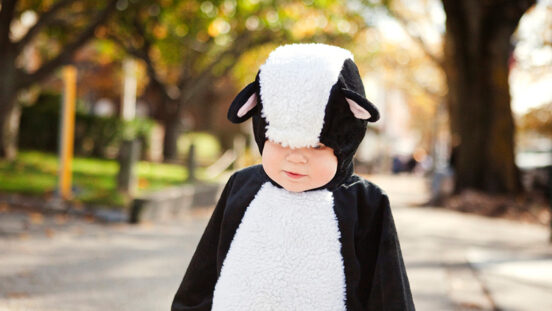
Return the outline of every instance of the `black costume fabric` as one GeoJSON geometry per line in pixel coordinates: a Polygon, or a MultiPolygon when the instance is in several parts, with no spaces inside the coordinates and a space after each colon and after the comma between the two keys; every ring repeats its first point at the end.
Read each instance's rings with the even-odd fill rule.
{"type": "MultiPolygon", "coordinates": [[[[383,310],[388,311],[415,310],[398,238],[388,199],[379,187],[356,175],[352,175],[339,187],[333,191],[335,204],[334,208],[341,234],[342,254],[344,263],[346,280],[346,310],[383,310]]],[[[260,165],[256,165],[237,172],[230,179],[225,188],[194,254],[172,304],[172,311],[206,311],[211,309],[213,291],[232,240],[245,212],[261,185],[270,180],[260,165]]]]}
{"type": "MultiPolygon", "coordinates": [[[[323,124],[318,137],[319,141],[333,149],[338,161],[337,171],[332,180],[320,188],[305,191],[313,194],[318,190],[331,192],[331,208],[336,220],[339,237],[339,249],[344,279],[344,308],[351,311],[370,310],[415,310],[414,305],[388,198],[379,187],[353,173],[353,157],[365,134],[368,122],[376,122],[380,117],[376,107],[366,99],[363,85],[356,64],[345,53],[332,64],[339,76],[327,78],[333,83],[326,103],[320,103],[324,109],[323,124]],[[368,118],[359,118],[353,112],[349,101],[353,101],[370,114],[368,118]]],[[[222,269],[238,230],[243,224],[244,216],[267,183],[282,188],[266,174],[262,166],[258,165],[234,173],[227,183],[176,294],[172,306],[173,311],[188,311],[211,310],[217,283],[221,278],[222,269]]],[[[237,124],[252,118],[254,134],[261,155],[267,136],[267,129],[270,123],[263,111],[264,104],[260,88],[262,84],[260,69],[254,82],[245,87],[232,102],[228,112],[228,119],[237,124]],[[254,106],[248,106],[252,99],[256,99],[254,106]],[[242,107],[251,108],[243,114],[242,107]]],[[[309,46],[315,54],[327,47],[309,46]]],[[[310,77],[307,69],[304,81],[315,80],[310,77]]],[[[273,310],[289,310],[274,305],[273,310]]],[[[274,220],[267,218],[260,221],[269,223],[274,220]]],[[[279,200],[278,196],[266,200],[279,200]]],[[[247,256],[256,256],[254,251],[247,256]]],[[[323,56],[317,60],[324,62],[323,56]]],[[[309,96],[300,92],[302,96],[309,96]]],[[[316,245],[317,241],[310,243],[316,245]]]]}

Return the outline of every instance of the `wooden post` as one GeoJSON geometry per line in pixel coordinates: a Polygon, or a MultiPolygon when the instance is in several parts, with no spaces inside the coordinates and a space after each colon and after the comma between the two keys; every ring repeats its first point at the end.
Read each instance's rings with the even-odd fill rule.
{"type": "Polygon", "coordinates": [[[117,186],[119,191],[124,193],[130,197],[133,197],[136,193],[137,176],[135,166],[139,159],[141,146],[140,141],[136,139],[132,140],[125,140],[121,143],[120,147],[118,160],[119,164],[119,171],[117,177],[117,186]]]}
{"type": "MultiPolygon", "coordinates": [[[[139,140],[135,137],[121,141],[118,161],[119,163],[119,171],[117,177],[117,186],[119,191],[124,193],[130,197],[134,196],[136,192],[136,188],[137,180],[135,167],[140,157],[140,153],[141,145],[139,140]]],[[[123,61],[123,70],[124,74],[122,86],[123,86],[122,95],[121,118],[126,122],[131,121],[135,118],[136,102],[136,87],[137,83],[136,72],[136,62],[132,59],[128,58],[123,61]]]]}
{"type": "Polygon", "coordinates": [[[75,66],[69,65],[64,67],[62,73],[64,84],[64,88],[60,129],[59,161],[58,184],[59,193],[62,199],[67,200],[72,197],[71,187],[72,181],[72,165],[74,142],[75,110],[76,90],[76,80],[77,72],[75,66]]]}
{"type": "Polygon", "coordinates": [[[195,152],[195,146],[194,142],[192,142],[189,147],[188,155],[187,160],[187,164],[188,176],[187,181],[191,183],[195,182],[196,180],[196,170],[197,164],[196,166],[195,152]]]}

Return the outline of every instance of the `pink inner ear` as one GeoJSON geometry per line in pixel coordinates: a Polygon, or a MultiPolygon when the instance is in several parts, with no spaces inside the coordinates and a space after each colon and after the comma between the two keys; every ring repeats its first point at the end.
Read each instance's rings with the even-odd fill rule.
{"type": "Polygon", "coordinates": [[[237,116],[241,118],[242,117],[255,107],[257,104],[256,93],[253,93],[249,98],[245,104],[241,107],[237,113],[237,116]]]}
{"type": "Polygon", "coordinates": [[[371,116],[371,114],[365,109],[359,105],[354,101],[352,99],[346,98],[347,101],[349,105],[350,109],[356,118],[361,119],[369,119],[371,116]]]}

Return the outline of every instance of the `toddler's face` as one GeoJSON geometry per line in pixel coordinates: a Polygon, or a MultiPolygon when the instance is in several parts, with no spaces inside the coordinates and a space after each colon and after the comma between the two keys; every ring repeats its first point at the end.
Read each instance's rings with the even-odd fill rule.
{"type": "Polygon", "coordinates": [[[319,146],[311,148],[298,148],[294,149],[286,147],[274,142],[267,140],[264,145],[262,157],[262,164],[265,171],[269,177],[288,191],[296,192],[300,192],[316,188],[323,186],[333,179],[337,169],[338,160],[334,153],[332,148],[319,144],[319,146]]]}

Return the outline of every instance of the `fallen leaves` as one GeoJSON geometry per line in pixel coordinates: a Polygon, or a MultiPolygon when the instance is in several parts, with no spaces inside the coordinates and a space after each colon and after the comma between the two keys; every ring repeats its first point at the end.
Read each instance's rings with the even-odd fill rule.
{"type": "Polygon", "coordinates": [[[17,291],[13,292],[10,292],[6,293],[6,297],[13,299],[18,299],[25,298],[29,297],[29,294],[25,292],[17,291]]]}
{"type": "Polygon", "coordinates": [[[446,208],[463,212],[472,213],[490,217],[504,218],[529,223],[536,223],[546,225],[550,222],[551,212],[549,207],[545,198],[534,195],[521,196],[495,195],[491,195],[471,190],[467,190],[458,195],[450,197],[444,204],[446,208]]]}
{"type": "Polygon", "coordinates": [[[36,212],[32,212],[28,214],[28,218],[31,224],[41,224],[44,222],[44,218],[43,214],[36,212]]]}

